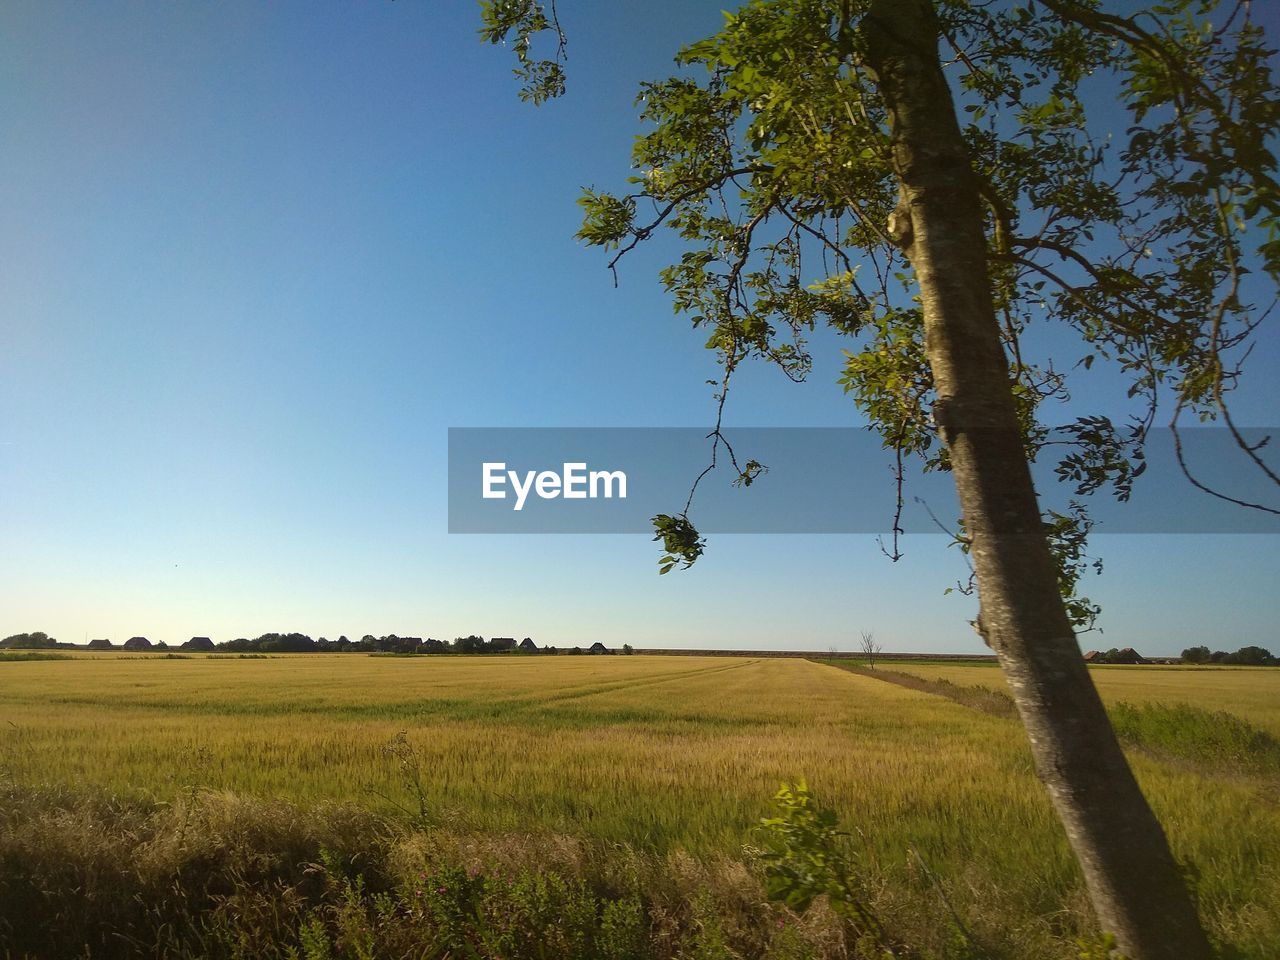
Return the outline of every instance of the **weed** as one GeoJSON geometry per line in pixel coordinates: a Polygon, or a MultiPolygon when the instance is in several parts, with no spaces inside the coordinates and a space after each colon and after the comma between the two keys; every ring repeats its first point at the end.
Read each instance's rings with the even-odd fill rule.
{"type": "Polygon", "coordinates": [[[839,829],[836,814],[818,804],[804,781],[800,780],[793,785],[783,784],[773,798],[779,815],[761,820],[759,834],[764,847],[756,852],[765,869],[765,889],[770,900],[781,902],[798,913],[806,912],[815,897],[826,895],[834,912],[850,924],[856,941],[887,949],[883,925],[867,903],[862,882],[858,878],[848,834],[839,829]]]}

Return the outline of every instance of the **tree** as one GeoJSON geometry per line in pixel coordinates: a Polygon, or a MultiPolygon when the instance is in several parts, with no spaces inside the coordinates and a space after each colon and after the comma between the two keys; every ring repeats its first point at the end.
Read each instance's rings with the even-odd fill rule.
{"type": "Polygon", "coordinates": [[[1264,666],[1273,664],[1276,660],[1267,649],[1254,645],[1250,645],[1239,649],[1228,657],[1226,662],[1242,665],[1264,666]]]}
{"type": "Polygon", "coordinates": [[[880,653],[882,648],[880,644],[875,640],[874,632],[864,630],[860,632],[860,648],[867,661],[868,667],[874,670],[876,656],[880,653]]]}
{"type": "Polygon", "coordinates": [[[52,648],[57,646],[57,641],[42,631],[11,635],[0,641],[0,647],[19,649],[52,648]]]}
{"type": "Polygon", "coordinates": [[[1181,659],[1185,662],[1191,664],[1202,664],[1210,662],[1211,656],[1211,652],[1207,646],[1196,646],[1182,650],[1181,659]]]}
{"type": "Polygon", "coordinates": [[[266,633],[248,642],[248,648],[253,651],[267,653],[302,653],[315,651],[316,643],[310,636],[295,632],[286,634],[280,633],[266,633]]]}
{"type": "MultiPolygon", "coordinates": [[[[1028,467],[1050,440],[1039,406],[1066,393],[1065,363],[1087,370],[1098,360],[1111,360],[1141,407],[1127,427],[1090,415],[1068,424],[1057,473],[1082,495],[1108,487],[1123,500],[1144,468],[1143,443],[1162,402],[1182,414],[1219,419],[1258,469],[1280,480],[1235,427],[1227,401],[1258,320],[1247,285],[1280,280],[1280,195],[1267,136],[1280,124],[1280,107],[1262,31],[1250,22],[1248,3],[1169,0],[1139,16],[1116,16],[1094,0],[755,0],[727,17],[723,31],[679,52],[680,76],[642,86],[642,117],[654,127],[635,142],[633,190],[622,195],[587,190],[581,239],[614,252],[609,267],[665,224],[689,247],[661,276],[677,311],[689,314],[721,361],[712,454],[724,440],[719,424],[734,370],[752,357],[772,363],[796,380],[811,367],[804,337],[821,322],[853,338],[842,383],[889,449],[954,476],[962,513],[955,539],[971,562],[980,608],[975,625],[1007,674],[1038,770],[1079,861],[1098,918],[1132,960],[1202,960],[1211,950],[1166,838],[1137,785],[1082,661],[1073,629],[1091,626],[1098,609],[1078,592],[1089,520],[1083,504],[1042,515],[1028,467]],[[1037,358],[1023,333],[1046,317],[1080,335],[1075,355],[1037,358]]],[[[483,5],[485,40],[514,38],[524,97],[539,103],[563,90],[563,38],[557,18],[533,0],[494,0],[483,5]],[[534,60],[531,39],[545,30],[558,42],[553,60],[534,60]]],[[[655,518],[664,571],[696,561],[706,545],[686,511],[655,518]]],[[[745,486],[761,467],[729,456],[745,486]]]]}
{"type": "Polygon", "coordinates": [[[474,653],[483,653],[486,649],[486,642],[483,637],[476,635],[467,635],[469,636],[455,638],[452,644],[454,652],[471,654],[474,653]]]}

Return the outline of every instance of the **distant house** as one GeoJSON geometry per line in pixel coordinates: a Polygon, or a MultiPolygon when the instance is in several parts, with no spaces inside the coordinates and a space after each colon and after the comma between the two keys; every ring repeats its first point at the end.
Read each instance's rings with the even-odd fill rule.
{"type": "Polygon", "coordinates": [[[152,643],[145,637],[135,636],[124,642],[123,649],[130,651],[140,651],[151,650],[153,647],[152,643]]]}
{"type": "Polygon", "coordinates": [[[210,638],[197,636],[181,644],[179,649],[186,651],[211,652],[215,650],[215,646],[210,638]]]}
{"type": "Polygon", "coordinates": [[[1116,649],[1112,648],[1104,652],[1090,651],[1083,656],[1086,661],[1093,664],[1120,664],[1124,665],[1139,664],[1146,664],[1152,662],[1140,654],[1133,648],[1116,649]]]}
{"type": "Polygon", "coordinates": [[[592,654],[606,654],[610,653],[609,649],[601,642],[597,641],[591,645],[588,652],[592,654]]]}
{"type": "Polygon", "coordinates": [[[534,653],[538,652],[538,648],[535,642],[531,638],[527,637],[519,643],[519,651],[526,653],[534,653]]]}
{"type": "Polygon", "coordinates": [[[94,639],[88,642],[87,649],[97,650],[114,649],[113,643],[108,639],[94,639]]]}
{"type": "Polygon", "coordinates": [[[1150,662],[1132,648],[1123,648],[1118,653],[1108,657],[1108,662],[1115,664],[1144,664],[1150,662]]]}
{"type": "Polygon", "coordinates": [[[514,638],[510,637],[495,637],[490,640],[489,645],[490,649],[495,652],[504,652],[516,649],[516,642],[514,638]]]}

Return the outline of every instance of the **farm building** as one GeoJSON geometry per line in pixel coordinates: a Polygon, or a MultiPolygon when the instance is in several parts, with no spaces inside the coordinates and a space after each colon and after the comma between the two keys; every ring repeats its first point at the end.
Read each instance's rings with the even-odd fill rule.
{"type": "Polygon", "coordinates": [[[1144,664],[1150,662],[1132,648],[1123,648],[1118,653],[1108,657],[1108,662],[1114,664],[1144,664]]]}
{"type": "Polygon", "coordinates": [[[152,644],[147,638],[139,636],[135,636],[124,642],[122,649],[132,651],[149,650],[153,648],[152,644]]]}
{"type": "Polygon", "coordinates": [[[588,652],[592,654],[607,654],[611,652],[602,642],[597,641],[591,645],[588,652]]]}
{"type": "Polygon", "coordinates": [[[538,652],[538,648],[535,642],[531,638],[527,637],[519,643],[519,651],[527,653],[534,653],[538,652]]]}
{"type": "Polygon", "coordinates": [[[211,652],[215,650],[215,646],[210,638],[197,636],[190,639],[182,644],[179,649],[188,651],[211,652]]]}
{"type": "Polygon", "coordinates": [[[516,642],[514,638],[510,637],[493,637],[489,643],[490,649],[496,652],[501,652],[510,651],[516,649],[516,642]]]}
{"type": "Polygon", "coordinates": [[[114,646],[109,639],[94,639],[88,642],[87,648],[95,650],[114,649],[114,646]]]}
{"type": "Polygon", "coordinates": [[[1141,655],[1133,648],[1128,647],[1121,649],[1111,649],[1104,652],[1096,651],[1089,651],[1083,656],[1086,662],[1096,664],[1147,664],[1152,662],[1141,655]]]}

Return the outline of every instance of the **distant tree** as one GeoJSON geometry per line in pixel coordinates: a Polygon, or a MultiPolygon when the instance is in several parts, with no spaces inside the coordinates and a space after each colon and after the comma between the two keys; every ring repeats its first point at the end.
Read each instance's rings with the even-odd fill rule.
{"type": "Polygon", "coordinates": [[[287,653],[312,652],[316,650],[316,642],[307,635],[296,633],[285,634],[277,633],[265,633],[251,640],[241,639],[218,645],[222,649],[237,652],[287,653]]]}
{"type": "Polygon", "coordinates": [[[874,670],[876,658],[881,651],[881,646],[876,640],[873,632],[864,630],[860,632],[860,648],[867,661],[869,668],[874,670]]]}
{"type": "Polygon", "coordinates": [[[1267,650],[1258,646],[1251,645],[1239,648],[1236,652],[1227,656],[1223,662],[1238,665],[1263,666],[1276,664],[1276,658],[1267,650]]]}
{"type": "Polygon", "coordinates": [[[486,646],[485,638],[477,635],[468,635],[470,636],[456,638],[453,642],[454,651],[460,653],[472,654],[485,652],[486,646]]]}
{"type": "Polygon", "coordinates": [[[1196,664],[1204,664],[1210,662],[1212,654],[1208,647],[1204,646],[1196,646],[1182,650],[1181,658],[1185,663],[1196,664]]]}
{"type": "Polygon", "coordinates": [[[628,643],[624,643],[622,647],[622,651],[624,655],[632,655],[634,652],[634,648],[628,643]]]}
{"type": "MultiPolygon", "coordinates": [[[[412,652],[405,649],[402,639],[398,635],[391,634],[376,639],[371,646],[374,652],[399,653],[412,652]]],[[[416,647],[416,640],[413,645],[416,647]]]]}
{"type": "Polygon", "coordinates": [[[406,654],[415,654],[420,652],[423,642],[421,638],[417,637],[400,637],[390,644],[391,652],[406,654]]]}
{"type": "Polygon", "coordinates": [[[14,634],[0,641],[0,647],[19,649],[35,649],[56,647],[57,641],[42,631],[14,634]]]}

